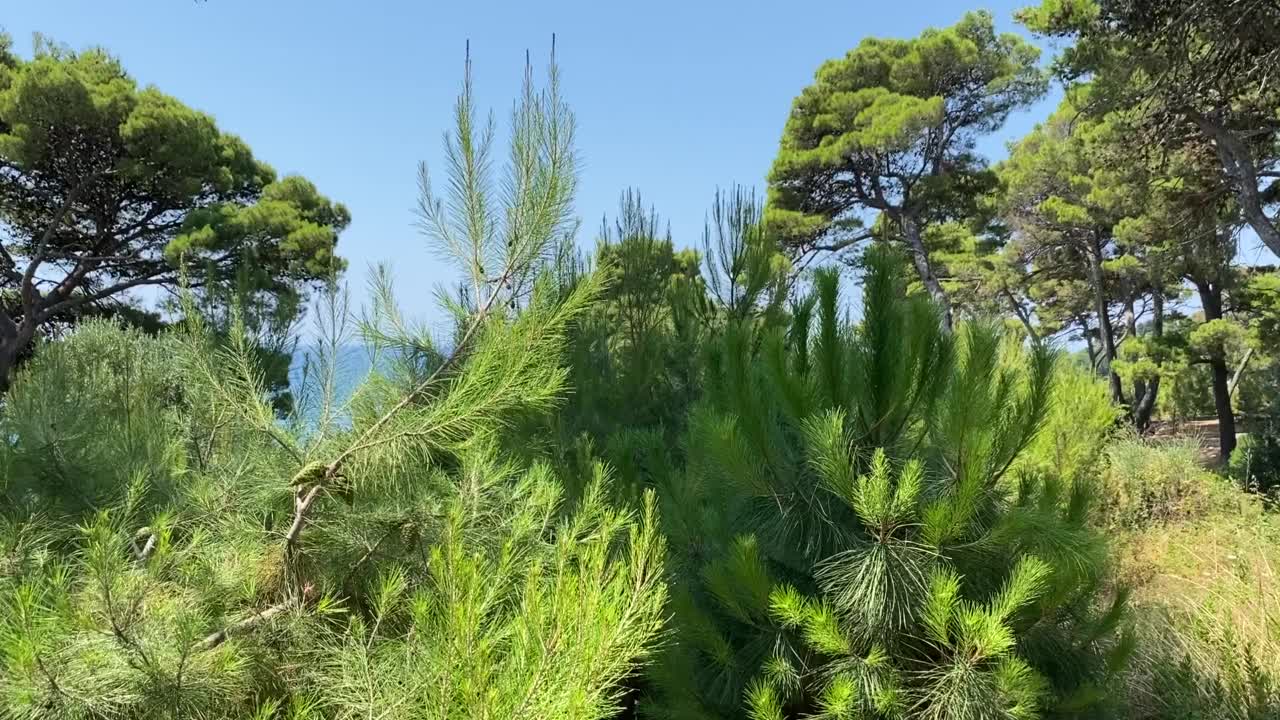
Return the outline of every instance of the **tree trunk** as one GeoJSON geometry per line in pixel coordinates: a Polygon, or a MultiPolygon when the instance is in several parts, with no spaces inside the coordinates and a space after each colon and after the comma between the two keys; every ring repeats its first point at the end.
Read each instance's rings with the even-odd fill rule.
{"type": "MultiPolygon", "coordinates": [[[[1144,385],[1142,394],[1135,396],[1134,421],[1138,431],[1145,431],[1149,426],[1155,408],[1162,377],[1158,374],[1144,385]]],[[[1164,299],[1158,288],[1153,296],[1153,311],[1151,327],[1151,336],[1158,340],[1163,337],[1163,325],[1164,299]]]]}
{"type": "Polygon", "coordinates": [[[1087,354],[1089,359],[1091,371],[1097,372],[1098,364],[1098,352],[1093,339],[1092,330],[1089,325],[1087,315],[1083,315],[1077,319],[1083,329],[1082,334],[1086,344],[1087,354]]]}
{"type": "Polygon", "coordinates": [[[1229,372],[1224,360],[1220,356],[1209,360],[1213,378],[1213,390],[1215,409],[1219,424],[1219,435],[1220,447],[1219,459],[1225,466],[1236,446],[1236,435],[1234,413],[1232,409],[1229,387],[1229,372]]]}
{"type": "MultiPolygon", "coordinates": [[[[1216,415],[1218,420],[1220,448],[1219,459],[1225,465],[1236,446],[1235,420],[1231,402],[1230,375],[1223,349],[1219,347],[1212,349],[1207,361],[1212,371],[1212,389],[1216,415]]],[[[1199,293],[1206,322],[1223,318],[1221,285],[1193,280],[1199,293]]]]}
{"type": "Polygon", "coordinates": [[[0,341],[0,394],[6,393],[10,385],[10,378],[17,355],[17,348],[13,347],[6,341],[0,341]]]}
{"type": "Polygon", "coordinates": [[[1157,375],[1144,385],[1144,393],[1136,402],[1133,413],[1134,424],[1139,431],[1145,431],[1150,425],[1160,387],[1161,377],[1157,375]]]}
{"type": "MultiPolygon", "coordinates": [[[[1131,338],[1137,341],[1138,335],[1134,298],[1131,294],[1125,301],[1124,308],[1125,335],[1121,342],[1131,338]]],[[[1135,423],[1141,430],[1141,425],[1137,420],[1137,407],[1142,401],[1147,391],[1146,380],[1136,376],[1133,380],[1132,396],[1134,404],[1133,414],[1135,423]]]]}
{"type": "Polygon", "coordinates": [[[1033,324],[1029,315],[1014,295],[1007,287],[1003,287],[1002,290],[1010,305],[1015,314],[1022,324],[1029,338],[1033,342],[1038,342],[1040,337],[1033,324]]]}
{"type": "Polygon", "coordinates": [[[901,216],[904,235],[909,247],[912,260],[921,281],[941,312],[945,329],[949,332],[953,329],[953,311],[948,295],[935,274],[924,243],[918,221],[910,213],[903,213],[901,216]]]}
{"type": "Polygon", "coordinates": [[[1102,249],[1098,239],[1095,235],[1086,251],[1089,267],[1091,284],[1094,295],[1095,309],[1099,323],[1099,334],[1103,356],[1106,361],[1110,387],[1113,401],[1121,405],[1126,404],[1121,378],[1112,370],[1116,354],[1116,347],[1114,331],[1109,314],[1102,269],[1102,249]]]}
{"type": "Polygon", "coordinates": [[[13,371],[19,357],[23,351],[33,340],[35,333],[35,326],[25,319],[20,323],[15,323],[7,313],[0,312],[0,394],[8,391],[13,371]]]}
{"type": "Polygon", "coordinates": [[[1250,347],[1247,351],[1244,357],[1234,373],[1229,384],[1228,393],[1232,398],[1236,389],[1255,351],[1254,347],[1250,347]]]}
{"type": "Polygon", "coordinates": [[[1272,253],[1280,257],[1280,228],[1265,214],[1258,186],[1259,181],[1257,165],[1248,146],[1228,128],[1219,122],[1201,114],[1192,112],[1191,117],[1204,134],[1212,140],[1223,169],[1239,201],[1242,214],[1250,226],[1272,253]]]}

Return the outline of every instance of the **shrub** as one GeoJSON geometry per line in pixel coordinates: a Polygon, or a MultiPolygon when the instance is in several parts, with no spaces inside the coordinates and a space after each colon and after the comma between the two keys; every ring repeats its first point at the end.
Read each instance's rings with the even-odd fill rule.
{"type": "Polygon", "coordinates": [[[102,320],[88,320],[62,341],[44,343],[5,397],[0,427],[9,464],[0,485],[13,501],[47,511],[55,509],[70,513],[87,513],[94,508],[123,501],[130,488],[145,488],[149,503],[160,504],[174,495],[178,483],[186,471],[188,459],[183,440],[187,433],[183,408],[190,406],[191,394],[173,358],[177,346],[170,338],[152,336],[102,320]]]}
{"type": "Polygon", "coordinates": [[[1106,465],[1099,491],[1099,521],[1110,527],[1136,528],[1198,517],[1233,500],[1230,488],[1222,477],[1207,470],[1202,464],[1200,446],[1193,440],[1178,440],[1152,444],[1133,437],[1113,442],[1106,450],[1106,465]]]}
{"type": "Polygon", "coordinates": [[[1228,475],[1244,490],[1261,495],[1272,505],[1280,503],[1280,437],[1275,432],[1275,428],[1269,424],[1262,432],[1248,434],[1241,437],[1235,451],[1229,460],[1228,475]]]}
{"type": "Polygon", "coordinates": [[[1034,717],[1055,712],[1104,714],[1108,687],[1128,648],[1114,634],[1124,615],[1124,600],[1097,594],[1106,571],[1103,539],[1087,525],[1088,492],[1039,466],[1014,469],[1041,426],[1051,391],[1055,356],[1042,347],[1020,348],[991,325],[964,324],[953,337],[942,330],[936,309],[921,296],[907,295],[898,265],[887,255],[873,254],[864,293],[864,316],[858,325],[841,320],[837,275],[818,273],[813,296],[797,307],[789,329],[731,325],[710,354],[705,399],[692,416],[686,446],[690,461],[682,491],[693,495],[666,514],[679,581],[674,606],[676,640],[654,668],[655,691],[648,708],[659,717],[931,717],[1034,717]]]}
{"type": "Polygon", "coordinates": [[[1063,362],[1057,366],[1048,407],[1041,429],[1019,459],[1020,465],[1034,471],[1053,473],[1067,481],[1093,483],[1104,462],[1107,445],[1117,434],[1124,412],[1111,401],[1106,383],[1090,370],[1073,363],[1063,362]]]}

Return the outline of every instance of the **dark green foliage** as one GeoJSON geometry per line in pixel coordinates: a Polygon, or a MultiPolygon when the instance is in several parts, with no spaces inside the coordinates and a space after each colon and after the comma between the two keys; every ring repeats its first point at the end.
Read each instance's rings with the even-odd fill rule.
{"type": "Polygon", "coordinates": [[[1273,426],[1265,425],[1260,432],[1245,436],[1240,442],[1236,453],[1232,455],[1228,469],[1231,476],[1242,488],[1269,497],[1272,502],[1280,502],[1280,437],[1273,426]]]}
{"type": "Polygon", "coordinates": [[[695,391],[694,358],[688,357],[688,349],[697,345],[697,308],[687,304],[701,299],[703,291],[696,252],[675,250],[669,232],[659,227],[659,218],[652,209],[645,210],[639,194],[629,191],[622,198],[614,225],[602,227],[595,258],[596,268],[610,279],[597,310],[579,324],[574,363],[575,395],[569,415],[577,420],[575,431],[603,437],[613,428],[653,428],[675,419],[678,424],[679,409],[688,406],[695,391]]]}
{"type": "Polygon", "coordinates": [[[794,272],[761,222],[761,210],[754,196],[739,188],[716,195],[703,236],[703,256],[691,250],[677,251],[655,212],[644,207],[637,192],[629,191],[622,197],[617,218],[602,227],[593,263],[584,262],[576,252],[566,247],[553,266],[562,293],[572,291],[590,264],[610,279],[600,302],[574,325],[566,358],[571,393],[564,410],[554,418],[550,428],[535,427],[514,435],[523,448],[546,447],[569,466],[581,467],[581,457],[601,456],[619,469],[618,491],[633,495],[667,475],[650,467],[683,463],[682,438],[690,409],[706,390],[704,371],[708,340],[728,324],[748,326],[774,324],[784,317],[794,272]]]}
{"type": "Polygon", "coordinates": [[[1037,431],[1047,406],[1055,357],[1042,347],[1020,350],[992,328],[969,323],[953,338],[943,331],[937,310],[922,296],[908,296],[894,259],[876,256],[865,285],[863,322],[853,326],[840,318],[837,276],[823,271],[788,329],[730,325],[713,347],[704,399],[691,418],[687,441],[688,467],[674,484],[682,497],[663,509],[675,566],[685,577],[674,604],[677,641],[652,672],[655,688],[649,709],[658,717],[802,717],[1038,717],[1046,712],[1091,714],[1106,706],[1105,688],[1126,650],[1113,636],[1123,614],[1123,597],[1104,601],[1098,593],[1106,568],[1102,539],[1086,526],[1088,483],[1063,483],[1055,474],[1008,473],[1037,431]]]}
{"type": "Polygon", "coordinates": [[[970,12],[953,27],[927,30],[914,40],[867,38],[843,58],[824,63],[794,102],[770,174],[770,221],[786,248],[799,255],[847,249],[874,237],[903,241],[908,250],[920,281],[942,309],[944,322],[951,327],[951,307],[924,235],[927,224],[965,216],[979,196],[993,184],[984,161],[973,152],[975,139],[1000,127],[1011,112],[1034,101],[1045,90],[1045,79],[1036,66],[1039,50],[1014,34],[997,34],[989,12],[970,12]]]}
{"type": "Polygon", "coordinates": [[[35,337],[84,314],[130,305],[128,290],[142,286],[176,287],[182,280],[225,310],[233,297],[292,319],[308,286],[334,277],[345,265],[335,254],[337,236],[351,221],[346,208],[323,197],[309,180],[294,176],[279,179],[271,168],[255,158],[242,140],[219,130],[212,118],[151,87],[141,89],[116,58],[99,49],[75,53],[38,38],[34,57],[23,59],[10,56],[5,38],[5,62],[0,62],[0,230],[3,234],[0,277],[0,387],[7,383],[11,368],[35,337]]]}
{"type": "Polygon", "coordinates": [[[1273,720],[1280,715],[1280,692],[1272,678],[1259,668],[1250,650],[1244,648],[1242,666],[1226,677],[1205,676],[1194,668],[1189,658],[1182,659],[1166,658],[1167,664],[1158,667],[1152,680],[1158,709],[1149,716],[1163,720],[1200,720],[1204,718],[1222,718],[1226,720],[1273,720]]]}

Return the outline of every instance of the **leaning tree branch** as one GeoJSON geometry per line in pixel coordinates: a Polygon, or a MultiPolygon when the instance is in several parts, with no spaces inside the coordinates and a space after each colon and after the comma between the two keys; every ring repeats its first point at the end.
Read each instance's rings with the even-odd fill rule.
{"type": "MultiPolygon", "coordinates": [[[[459,361],[498,299],[503,283],[497,282],[480,308],[452,352],[439,367],[382,415],[354,441],[333,460],[327,464],[304,467],[295,477],[295,507],[293,521],[285,536],[286,554],[293,556],[315,502],[329,484],[340,476],[347,461],[358,452],[378,445],[377,434],[382,428],[416,399],[429,390],[459,361]]],[[[209,650],[221,645],[230,635],[250,630],[299,604],[296,599],[291,598],[284,601],[258,610],[248,616],[209,635],[193,647],[198,651],[209,650]]],[[[508,279],[513,275],[515,268],[510,263],[499,279],[508,279]]],[[[306,584],[303,591],[304,600],[311,590],[311,584],[306,584]]]]}
{"type": "Polygon", "coordinates": [[[298,601],[292,598],[254,612],[246,617],[207,636],[195,645],[193,649],[198,652],[214,649],[222,644],[233,635],[246,632],[299,605],[298,601]]]}
{"type": "Polygon", "coordinates": [[[112,285],[95,292],[67,298],[46,307],[40,311],[38,321],[42,322],[56,315],[79,307],[85,304],[106,298],[132,288],[152,284],[163,284],[169,282],[171,278],[162,277],[170,269],[166,268],[160,268],[141,276],[112,285]]]}
{"type": "Polygon", "coordinates": [[[64,199],[59,209],[38,240],[35,249],[21,278],[21,289],[24,311],[29,317],[32,313],[36,300],[33,279],[38,268],[43,262],[48,245],[53,236],[61,227],[76,200],[88,185],[102,175],[102,172],[96,172],[85,178],[72,189],[64,199]]]}

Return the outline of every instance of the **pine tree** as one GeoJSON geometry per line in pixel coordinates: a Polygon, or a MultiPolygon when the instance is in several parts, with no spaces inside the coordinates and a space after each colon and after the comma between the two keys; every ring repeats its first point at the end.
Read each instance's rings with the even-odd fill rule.
{"type": "Polygon", "coordinates": [[[872,257],[864,291],[864,316],[856,326],[841,318],[837,274],[820,270],[811,296],[794,308],[789,328],[729,327],[713,353],[704,399],[690,420],[687,470],[664,485],[664,520],[673,554],[675,641],[651,671],[654,689],[647,708],[657,717],[850,718],[1020,718],[1102,711],[1102,690],[1128,646],[1113,634],[1123,615],[1123,596],[1105,602],[1098,592],[1106,568],[1102,539],[1086,525],[1089,486],[1085,477],[1072,484],[1023,460],[1048,407],[1056,356],[1040,345],[1022,349],[990,325],[963,324],[953,339],[944,331],[937,309],[921,295],[906,295],[898,263],[879,252],[872,257]]]}
{"type": "Polygon", "coordinates": [[[617,711],[624,680],[655,646],[665,601],[663,555],[652,495],[633,511],[606,503],[609,470],[596,464],[572,484],[584,489],[571,506],[563,501],[562,480],[544,463],[517,463],[498,449],[513,418],[553,409],[563,396],[566,372],[560,365],[569,326],[601,292],[594,275],[563,298],[539,272],[554,241],[569,227],[575,176],[572,116],[560,98],[554,66],[548,88],[537,91],[529,74],[513,115],[511,160],[500,195],[490,191],[489,134],[475,131],[469,70],[449,145],[451,198],[436,197],[423,171],[423,221],[466,272],[474,303],[456,307],[460,328],[446,352],[402,319],[385,281],[363,327],[365,340],[394,357],[340,403],[334,390],[341,339],[348,332],[341,293],[319,314],[329,331],[299,404],[312,414],[282,424],[267,399],[252,345],[240,322],[224,343],[193,318],[183,331],[150,338],[106,324],[90,324],[64,342],[44,348],[18,377],[0,416],[3,508],[0,532],[0,716],[7,718],[509,718],[600,718],[617,711]]]}

